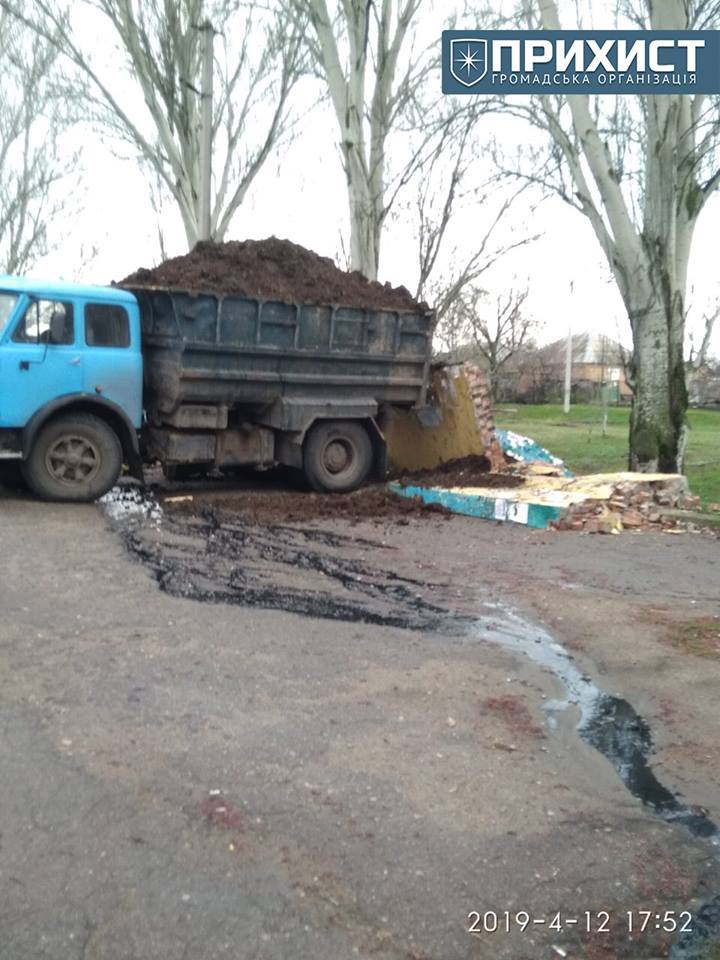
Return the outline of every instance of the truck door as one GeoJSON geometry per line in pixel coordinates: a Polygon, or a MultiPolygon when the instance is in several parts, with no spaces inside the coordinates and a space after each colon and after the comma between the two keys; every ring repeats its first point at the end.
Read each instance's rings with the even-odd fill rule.
{"type": "Polygon", "coordinates": [[[138,428],[141,424],[142,406],[142,364],[138,343],[132,341],[140,338],[136,323],[131,325],[128,309],[123,305],[115,303],[85,302],[84,307],[84,336],[85,346],[83,360],[85,392],[96,394],[120,406],[134,425],[138,428]]]}
{"type": "Polygon", "coordinates": [[[73,302],[32,298],[12,328],[7,331],[2,346],[2,401],[0,407],[0,427],[23,427],[34,413],[47,403],[63,395],[80,392],[82,388],[82,354],[77,345],[76,312],[73,302]]]}

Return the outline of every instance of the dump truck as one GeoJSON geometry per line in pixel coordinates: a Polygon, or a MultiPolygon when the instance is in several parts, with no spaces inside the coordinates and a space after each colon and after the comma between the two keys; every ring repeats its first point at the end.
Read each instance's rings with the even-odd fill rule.
{"type": "Polygon", "coordinates": [[[369,309],[348,305],[301,304],[156,287],[100,287],[0,276],[0,460],[18,460],[27,485],[45,500],[88,501],[101,497],[115,484],[124,467],[141,480],[145,463],[158,461],[169,474],[190,467],[204,470],[282,464],[302,470],[313,489],[334,492],[353,490],[372,474],[383,475],[386,455],[383,421],[389,410],[419,408],[426,402],[434,315],[428,310],[369,309]]]}

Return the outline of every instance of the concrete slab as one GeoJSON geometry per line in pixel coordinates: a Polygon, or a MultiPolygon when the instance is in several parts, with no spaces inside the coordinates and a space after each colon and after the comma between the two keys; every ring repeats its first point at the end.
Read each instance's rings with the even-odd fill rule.
{"type": "Polygon", "coordinates": [[[687,491],[687,482],[683,476],[671,474],[645,474],[620,472],[576,477],[529,476],[524,486],[492,489],[478,487],[446,488],[391,483],[390,487],[395,493],[409,498],[420,497],[424,502],[438,504],[456,513],[485,519],[513,522],[544,530],[554,521],[560,520],[571,506],[588,501],[609,501],[621,491],[625,496],[634,489],[656,493],[663,491],[677,495],[687,491]]]}

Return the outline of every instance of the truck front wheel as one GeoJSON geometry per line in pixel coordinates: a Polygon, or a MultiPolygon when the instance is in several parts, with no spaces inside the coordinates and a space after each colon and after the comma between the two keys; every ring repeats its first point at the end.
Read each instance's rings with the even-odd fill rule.
{"type": "Polygon", "coordinates": [[[348,492],[361,485],[371,471],[373,459],[373,451],[369,435],[361,424],[351,421],[319,421],[312,427],[305,441],[303,459],[304,474],[313,489],[322,492],[348,492]]]}
{"type": "Polygon", "coordinates": [[[22,469],[26,483],[37,496],[45,500],[58,501],[92,501],[106,493],[116,483],[122,468],[122,448],[117,435],[103,420],[91,414],[75,413],[56,417],[41,429],[33,444],[29,457],[23,462],[22,469]]]}

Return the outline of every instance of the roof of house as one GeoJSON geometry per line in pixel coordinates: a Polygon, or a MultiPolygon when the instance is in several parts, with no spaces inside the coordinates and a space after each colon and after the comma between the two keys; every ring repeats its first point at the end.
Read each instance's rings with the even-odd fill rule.
{"type": "MultiPolygon", "coordinates": [[[[621,366],[628,351],[617,341],[602,334],[587,331],[572,335],[573,364],[597,364],[607,366],[621,366]]],[[[564,363],[566,354],[567,338],[563,338],[541,348],[542,353],[547,361],[555,363],[564,363]]]]}

